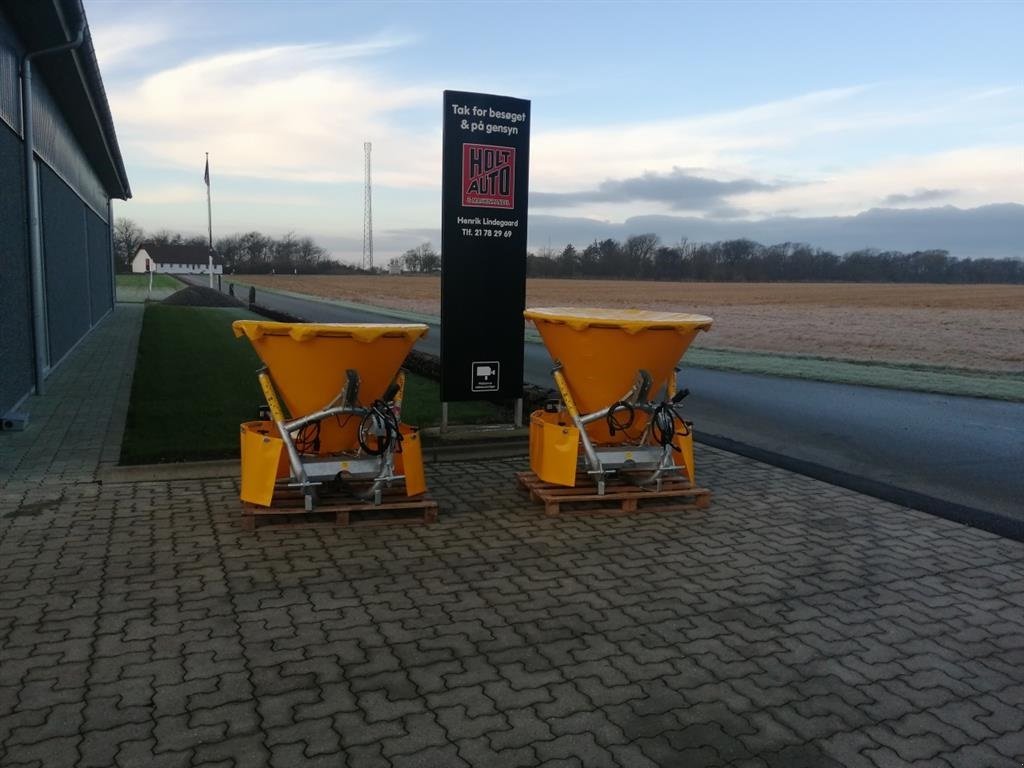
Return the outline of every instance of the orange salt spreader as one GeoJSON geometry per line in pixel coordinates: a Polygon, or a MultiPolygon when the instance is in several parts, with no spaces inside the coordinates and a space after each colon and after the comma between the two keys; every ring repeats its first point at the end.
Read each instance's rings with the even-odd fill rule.
{"type": "Polygon", "coordinates": [[[429,330],[424,324],[340,324],[284,323],[256,320],[236,320],[232,326],[236,337],[246,336],[265,366],[257,374],[272,419],[241,424],[242,501],[270,507],[276,489],[287,487],[301,489],[307,511],[315,507],[318,488],[329,481],[348,489],[359,497],[380,505],[384,487],[403,480],[407,495],[414,496],[426,491],[418,431],[400,421],[405,375],[399,369],[415,342],[429,330]]]}
{"type": "Polygon", "coordinates": [[[557,406],[536,411],[530,417],[530,467],[543,482],[574,487],[581,458],[602,496],[607,478],[616,474],[639,475],[638,484],[661,486],[664,475],[681,474],[693,485],[694,479],[692,425],[681,417],[676,409],[689,390],[677,390],[676,365],[699,332],[710,329],[713,320],[707,316],[629,309],[569,308],[530,308],[523,315],[535,324],[555,364],[553,376],[562,401],[557,406]]]}

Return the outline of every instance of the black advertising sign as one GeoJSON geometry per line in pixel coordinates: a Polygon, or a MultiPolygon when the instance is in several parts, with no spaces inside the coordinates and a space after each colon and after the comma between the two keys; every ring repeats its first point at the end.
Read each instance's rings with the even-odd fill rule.
{"type": "Polygon", "coordinates": [[[444,91],[442,202],[441,356],[441,398],[444,402],[480,399],[512,399],[522,397],[529,154],[530,101],[468,92],[444,91]]]}

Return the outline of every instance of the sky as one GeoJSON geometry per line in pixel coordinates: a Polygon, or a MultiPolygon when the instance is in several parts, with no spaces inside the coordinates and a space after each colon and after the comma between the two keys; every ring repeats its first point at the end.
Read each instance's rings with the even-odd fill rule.
{"type": "Polygon", "coordinates": [[[85,0],[86,10],[134,196],[114,211],[148,229],[206,233],[204,153],[210,153],[214,237],[250,230],[313,236],[341,260],[359,261],[362,249],[364,141],[372,142],[375,253],[378,264],[428,239],[439,245],[442,92],[446,89],[494,93],[532,100],[529,246],[559,250],[569,239],[582,246],[595,237],[654,231],[664,239],[763,235],[785,240],[810,232],[823,247],[947,247],[930,227],[920,227],[920,209],[930,209],[961,234],[954,254],[1024,256],[1024,140],[1024,3],[672,3],[238,2],[85,0]],[[884,229],[871,228],[879,209],[894,209],[884,229]],[[1002,214],[1000,236],[993,239],[991,212],[1002,214]]]}

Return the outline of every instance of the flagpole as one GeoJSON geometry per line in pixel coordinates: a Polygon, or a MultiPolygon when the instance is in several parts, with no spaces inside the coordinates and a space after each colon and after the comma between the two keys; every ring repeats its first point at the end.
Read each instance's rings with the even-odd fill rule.
{"type": "Polygon", "coordinates": [[[213,251],[212,228],[212,215],[211,196],[209,176],[209,159],[207,151],[206,156],[206,180],[208,204],[208,223],[209,245],[208,261],[209,279],[209,287],[213,289],[213,251]]]}

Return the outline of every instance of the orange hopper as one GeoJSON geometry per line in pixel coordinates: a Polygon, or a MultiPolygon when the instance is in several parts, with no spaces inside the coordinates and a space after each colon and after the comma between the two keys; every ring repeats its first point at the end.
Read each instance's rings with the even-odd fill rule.
{"type": "MultiPolygon", "coordinates": [[[[408,463],[413,457],[410,451],[377,462],[360,456],[359,430],[366,427],[372,404],[383,399],[392,387],[390,409],[397,414],[401,404],[400,367],[417,339],[427,332],[426,324],[345,324],[283,323],[258,320],[240,320],[232,323],[236,337],[246,336],[267,369],[258,375],[274,421],[242,424],[242,499],[265,506],[270,504],[276,480],[290,476],[311,497],[314,472],[330,478],[340,470],[364,465],[383,482],[392,480],[394,464],[408,463]],[[315,430],[315,439],[300,439],[303,429],[315,430]],[[322,457],[344,457],[344,464],[325,462],[322,457]]],[[[400,425],[403,436],[410,430],[400,425]]],[[[376,428],[380,419],[370,425],[376,428]]]]}
{"type": "MultiPolygon", "coordinates": [[[[639,402],[641,396],[653,396],[663,388],[668,399],[676,392],[675,367],[699,332],[709,330],[713,320],[707,316],[631,309],[570,308],[528,308],[523,315],[535,324],[547,349],[558,366],[553,374],[567,413],[553,414],[537,411],[531,419],[531,430],[536,425],[537,435],[531,435],[531,461],[542,480],[567,485],[574,484],[579,447],[573,444],[576,431],[592,470],[610,469],[609,462],[600,461],[599,448],[636,442],[636,436],[644,431],[655,407],[652,402],[639,402]],[[630,402],[633,422],[630,430],[612,430],[603,412],[625,400],[630,402]],[[553,463],[534,456],[535,452],[558,456],[553,463]],[[640,386],[638,377],[647,376],[647,387],[640,386]],[[556,450],[552,445],[560,435],[560,445],[556,450]],[[552,433],[546,442],[541,433],[552,433]],[[593,466],[596,455],[599,467],[593,466]],[[557,431],[545,426],[561,427],[557,431]]],[[[693,471],[691,458],[686,472],[692,482],[693,471]]]]}

